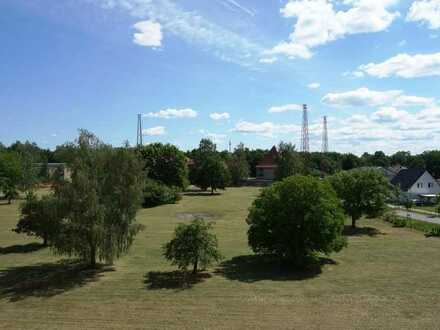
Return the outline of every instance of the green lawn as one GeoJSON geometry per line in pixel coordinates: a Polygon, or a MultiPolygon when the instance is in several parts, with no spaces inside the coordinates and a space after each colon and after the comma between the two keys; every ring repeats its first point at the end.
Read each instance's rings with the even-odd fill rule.
{"type": "Polygon", "coordinates": [[[343,329],[365,328],[378,329],[417,329],[440,328],[440,239],[425,238],[423,234],[412,230],[395,228],[379,220],[364,220],[360,222],[361,231],[349,237],[349,247],[340,253],[332,255],[322,270],[298,273],[282,269],[278,266],[258,263],[247,246],[245,220],[248,208],[259,191],[255,188],[228,189],[220,196],[187,196],[178,204],[140,211],[138,219],[147,229],[138,236],[129,254],[119,259],[113,267],[104,267],[95,271],[83,270],[72,264],[59,264],[60,257],[53,256],[48,249],[40,249],[37,240],[10,232],[18,216],[17,205],[0,205],[0,328],[10,329],[111,328],[221,328],[225,329],[264,328],[320,328],[343,329]],[[210,215],[213,219],[221,250],[225,257],[224,264],[209,270],[189,287],[182,287],[173,268],[161,256],[161,246],[170,238],[177,223],[188,220],[193,213],[210,215]]]}

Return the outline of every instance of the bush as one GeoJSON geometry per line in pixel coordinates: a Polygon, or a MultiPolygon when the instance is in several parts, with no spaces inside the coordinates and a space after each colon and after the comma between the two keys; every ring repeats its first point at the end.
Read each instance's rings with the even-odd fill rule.
{"type": "Polygon", "coordinates": [[[161,205],[169,204],[173,204],[180,200],[181,196],[179,191],[180,190],[174,187],[169,187],[157,181],[151,179],[147,179],[144,187],[143,196],[143,207],[153,207],[161,205]]]}
{"type": "Polygon", "coordinates": [[[50,195],[46,195],[39,199],[34,193],[28,193],[25,202],[22,203],[21,208],[21,216],[16,228],[12,230],[18,233],[24,233],[30,236],[35,236],[43,239],[43,245],[46,246],[55,238],[59,230],[62,217],[58,203],[54,196],[50,195]]]}
{"type": "Polygon", "coordinates": [[[402,217],[399,217],[392,212],[388,212],[381,218],[390,223],[395,227],[404,228],[408,228],[423,232],[424,232],[426,237],[440,237],[440,225],[432,223],[415,220],[402,217]]]}
{"type": "Polygon", "coordinates": [[[169,242],[163,246],[163,253],[166,259],[170,261],[180,269],[184,271],[191,265],[193,266],[193,274],[196,274],[198,270],[198,266],[206,267],[215,261],[219,261],[222,257],[218,250],[218,243],[215,234],[211,233],[212,225],[206,222],[202,219],[196,219],[189,224],[179,224],[175,231],[174,238],[169,242]]]}
{"type": "Polygon", "coordinates": [[[254,201],[247,220],[250,225],[248,232],[248,243],[255,253],[264,254],[272,254],[302,267],[319,252],[328,254],[334,251],[340,251],[346,244],[346,240],[342,233],[344,228],[344,213],[336,194],[329,184],[313,177],[296,176],[290,177],[263,190],[260,196],[254,201]]]}

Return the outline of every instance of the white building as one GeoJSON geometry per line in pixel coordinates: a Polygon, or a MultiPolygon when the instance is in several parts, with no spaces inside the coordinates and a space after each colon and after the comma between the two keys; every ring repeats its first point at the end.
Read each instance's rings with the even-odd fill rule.
{"type": "Polygon", "coordinates": [[[409,198],[414,199],[431,200],[437,196],[440,192],[440,185],[432,175],[425,169],[414,168],[412,169],[404,169],[399,172],[391,181],[392,184],[399,187],[406,195],[409,198]]]}

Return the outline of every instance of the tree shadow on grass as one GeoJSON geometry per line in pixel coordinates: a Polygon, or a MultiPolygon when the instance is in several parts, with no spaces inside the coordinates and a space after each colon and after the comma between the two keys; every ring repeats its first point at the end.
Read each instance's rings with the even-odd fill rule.
{"type": "Polygon", "coordinates": [[[201,282],[211,277],[211,275],[207,273],[202,273],[192,274],[187,272],[179,271],[173,271],[169,272],[150,272],[144,275],[144,282],[149,290],[166,289],[170,289],[181,290],[188,289],[201,282]]]}
{"type": "Polygon", "coordinates": [[[75,260],[63,260],[56,263],[49,263],[27,266],[13,267],[0,271],[0,299],[8,299],[12,302],[22,300],[28,297],[51,297],[65,292],[75,288],[83,286],[90,282],[97,281],[105,272],[114,271],[112,267],[101,265],[92,268],[75,260]]]}
{"type": "Polygon", "coordinates": [[[213,194],[209,191],[203,191],[199,190],[197,191],[187,191],[182,194],[182,195],[187,196],[193,197],[197,196],[206,197],[212,197],[219,196],[222,194],[218,192],[214,192],[213,194]]]}
{"type": "Polygon", "coordinates": [[[343,233],[346,236],[366,236],[373,237],[379,235],[386,235],[376,228],[370,227],[358,227],[354,228],[350,225],[345,225],[343,233]]]}
{"type": "Polygon", "coordinates": [[[19,253],[29,253],[37,251],[46,247],[42,244],[38,243],[28,243],[30,244],[20,245],[14,245],[6,247],[0,247],[0,255],[19,253]]]}
{"type": "Polygon", "coordinates": [[[263,280],[282,281],[299,281],[304,280],[318,276],[322,271],[322,266],[328,264],[336,264],[336,262],[328,258],[319,258],[319,260],[313,264],[302,270],[295,269],[294,267],[281,263],[270,256],[250,255],[244,256],[237,256],[220,264],[215,273],[223,276],[230,280],[236,280],[241,282],[252,283],[263,280]]]}

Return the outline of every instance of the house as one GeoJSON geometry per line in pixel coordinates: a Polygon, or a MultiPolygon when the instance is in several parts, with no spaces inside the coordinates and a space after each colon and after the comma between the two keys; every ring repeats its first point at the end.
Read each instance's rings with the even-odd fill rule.
{"type": "Polygon", "coordinates": [[[257,165],[256,168],[256,173],[257,179],[270,180],[274,180],[275,176],[275,171],[277,167],[276,162],[276,158],[278,157],[278,153],[276,148],[274,145],[272,148],[257,165]]]}
{"type": "Polygon", "coordinates": [[[71,178],[71,171],[69,167],[68,167],[66,163],[35,163],[34,167],[40,175],[45,177],[52,180],[57,173],[61,176],[62,179],[66,180],[70,180],[71,178]]]}
{"type": "Polygon", "coordinates": [[[426,169],[420,168],[414,168],[410,169],[404,169],[399,172],[391,181],[392,184],[399,187],[404,194],[406,198],[424,201],[432,202],[435,198],[440,192],[440,184],[436,180],[426,169]]]}
{"type": "Polygon", "coordinates": [[[376,166],[378,167],[370,166],[361,167],[358,169],[371,170],[375,170],[380,172],[390,181],[401,171],[408,168],[399,165],[395,165],[391,167],[384,167],[376,166]]]}

